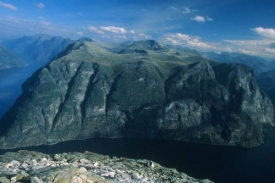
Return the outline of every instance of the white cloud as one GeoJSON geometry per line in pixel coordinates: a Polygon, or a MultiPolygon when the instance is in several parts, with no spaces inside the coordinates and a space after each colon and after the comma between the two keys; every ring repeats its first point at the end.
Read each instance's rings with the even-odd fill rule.
{"type": "Polygon", "coordinates": [[[52,24],[51,23],[46,21],[42,21],[38,23],[43,27],[48,27],[52,24]]]}
{"type": "Polygon", "coordinates": [[[169,9],[175,11],[179,10],[178,9],[178,8],[174,6],[170,6],[169,9]]]}
{"type": "Polygon", "coordinates": [[[92,31],[93,32],[99,33],[100,34],[104,34],[104,32],[96,27],[92,26],[88,26],[88,30],[92,31]]]}
{"type": "Polygon", "coordinates": [[[267,58],[274,58],[275,50],[274,48],[270,48],[270,44],[271,46],[273,42],[274,44],[274,40],[270,39],[263,39],[261,40],[225,40],[223,41],[227,44],[225,45],[230,45],[235,49],[232,51],[236,52],[240,52],[251,55],[259,56],[267,58]]]}
{"type": "Polygon", "coordinates": [[[200,37],[188,36],[190,35],[178,33],[176,34],[174,34],[166,36],[165,40],[173,44],[179,45],[183,45],[191,47],[201,48],[205,49],[206,48],[208,49],[213,48],[211,49],[215,48],[204,42],[202,42],[200,37]]]}
{"type": "Polygon", "coordinates": [[[6,3],[4,3],[0,1],[0,6],[14,11],[17,11],[17,7],[14,6],[10,4],[6,3]]]}
{"type": "Polygon", "coordinates": [[[175,45],[179,45],[180,43],[179,44],[178,40],[173,39],[175,38],[170,37],[166,37],[165,40],[175,45]]]}
{"type": "Polygon", "coordinates": [[[77,35],[83,36],[84,35],[83,32],[76,32],[77,35]]]}
{"type": "Polygon", "coordinates": [[[130,33],[134,34],[136,32],[133,30],[131,30],[130,33]]]}
{"type": "Polygon", "coordinates": [[[190,36],[185,34],[178,33],[174,35],[171,35],[171,37],[176,38],[178,38],[179,42],[181,40],[187,41],[192,39],[191,38],[190,36]]]}
{"type": "Polygon", "coordinates": [[[225,40],[223,41],[229,43],[239,46],[256,46],[254,47],[261,46],[269,46],[275,41],[269,40],[225,40]]]}
{"type": "Polygon", "coordinates": [[[265,48],[265,51],[272,54],[275,54],[275,49],[269,48],[265,48]]]}
{"type": "Polygon", "coordinates": [[[151,39],[151,36],[141,33],[139,35],[140,39],[151,39]]]}
{"type": "Polygon", "coordinates": [[[232,48],[228,46],[224,46],[222,47],[220,48],[222,49],[218,49],[218,50],[226,52],[233,52],[232,48]]]}
{"type": "Polygon", "coordinates": [[[241,52],[242,53],[250,55],[257,55],[257,52],[250,50],[242,49],[241,52]]]}
{"type": "Polygon", "coordinates": [[[191,19],[191,20],[199,22],[202,22],[213,21],[213,19],[209,17],[200,16],[196,16],[192,18],[191,19]]]}
{"type": "Polygon", "coordinates": [[[38,3],[37,5],[36,3],[36,7],[40,9],[44,9],[45,7],[46,6],[42,3],[38,3]]]}
{"type": "Polygon", "coordinates": [[[106,26],[108,27],[100,27],[100,29],[106,31],[110,32],[124,34],[128,32],[124,29],[125,28],[110,26],[106,26]]]}
{"type": "Polygon", "coordinates": [[[258,34],[265,37],[273,39],[275,39],[275,29],[269,28],[258,27],[251,29],[258,34]]]}
{"type": "Polygon", "coordinates": [[[187,8],[189,7],[183,7],[182,13],[184,14],[188,14],[196,11],[198,10],[187,8]]]}
{"type": "Polygon", "coordinates": [[[88,26],[88,29],[91,31],[97,31],[99,29],[93,26],[88,26]]]}
{"type": "Polygon", "coordinates": [[[198,22],[205,22],[206,21],[205,17],[201,16],[197,16],[193,18],[191,18],[191,19],[198,22]]]}
{"type": "Polygon", "coordinates": [[[213,19],[207,16],[206,19],[208,21],[213,21],[213,19]]]}

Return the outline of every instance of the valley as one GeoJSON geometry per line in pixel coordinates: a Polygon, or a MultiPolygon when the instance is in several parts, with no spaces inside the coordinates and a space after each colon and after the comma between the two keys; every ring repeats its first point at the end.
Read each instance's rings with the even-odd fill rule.
{"type": "MultiPolygon", "coordinates": [[[[245,175],[242,180],[264,179],[272,182],[272,165],[274,150],[274,122],[273,71],[265,72],[254,75],[253,68],[237,63],[222,63],[201,56],[199,52],[158,43],[153,40],[132,42],[119,45],[104,44],[93,40],[81,39],[71,43],[59,53],[50,57],[45,57],[43,62],[28,62],[30,66],[1,71],[0,88],[3,96],[1,109],[3,117],[0,122],[1,146],[2,152],[9,152],[16,148],[40,151],[46,153],[61,153],[71,151],[86,151],[76,144],[80,144],[88,150],[90,145],[95,147],[91,151],[107,155],[124,156],[131,158],[147,159],[159,162],[163,162],[163,166],[174,167],[195,177],[202,179],[206,178],[220,182],[223,177],[214,174],[222,166],[223,158],[230,158],[225,165],[231,167],[230,171],[221,174],[228,177],[233,171],[236,177],[240,173],[245,175]],[[250,172],[263,171],[268,172],[268,176],[264,178],[262,174],[252,179],[253,175],[247,171],[240,170],[242,166],[247,167],[256,164],[265,168],[261,170],[251,168],[250,172]],[[265,164],[254,160],[260,158],[260,154],[264,154],[271,164],[265,164]],[[148,144],[147,151],[134,156],[134,152],[144,148],[141,144],[148,144]],[[164,151],[160,157],[156,158],[150,144],[159,151],[164,151]],[[187,151],[182,163],[186,167],[176,163],[184,151],[187,151]],[[241,159],[244,164],[234,172],[239,163],[231,164],[230,160],[236,161],[241,159]],[[203,162],[199,152],[203,152],[210,160],[203,162]],[[253,150],[238,149],[236,146],[257,148],[253,150]],[[177,157],[173,160],[165,161],[165,155],[177,157]],[[117,147],[112,147],[112,142],[124,150],[119,153],[117,147]],[[210,171],[211,162],[215,162],[216,167],[210,171]],[[171,153],[170,149],[177,149],[178,155],[171,153]],[[203,173],[199,170],[201,166],[209,171],[203,173]],[[46,145],[46,149],[37,145],[46,145]],[[47,149],[59,149],[56,152],[47,149]],[[127,153],[126,148],[133,149],[127,153]],[[9,93],[10,98],[3,95],[9,93]],[[20,92],[22,83],[23,94],[20,92]],[[70,140],[83,140],[74,142],[70,140]],[[171,144],[166,147],[165,143],[171,144]]],[[[233,176],[230,180],[237,179],[233,176]]]]}

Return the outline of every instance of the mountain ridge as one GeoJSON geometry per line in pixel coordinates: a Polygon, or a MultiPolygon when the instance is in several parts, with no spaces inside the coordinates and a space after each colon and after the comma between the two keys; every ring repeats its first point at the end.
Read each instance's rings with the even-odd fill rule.
{"type": "Polygon", "coordinates": [[[242,64],[217,64],[201,57],[194,53],[178,50],[178,54],[174,55],[174,50],[169,50],[165,52],[156,52],[150,49],[146,55],[120,54],[113,53],[90,42],[84,42],[73,43],[64,52],[38,71],[24,83],[23,88],[24,92],[7,114],[2,118],[0,123],[1,127],[0,148],[11,148],[34,145],[47,144],[53,144],[61,141],[99,137],[115,138],[119,137],[142,138],[159,138],[190,141],[222,145],[239,145],[245,147],[254,147],[264,143],[266,128],[275,128],[274,121],[274,108],[269,98],[259,90],[254,78],[252,69],[242,64]]]}
{"type": "Polygon", "coordinates": [[[270,68],[267,67],[267,61],[266,61],[262,58],[257,56],[253,56],[241,53],[235,53],[223,52],[219,53],[211,52],[201,52],[201,55],[207,58],[217,61],[227,63],[241,63],[247,65],[255,70],[255,74],[260,74],[258,73],[264,72],[270,69],[270,68]]]}
{"type": "Polygon", "coordinates": [[[68,44],[73,43],[74,41],[68,38],[67,39],[62,37],[45,35],[46,34],[36,34],[38,35],[29,36],[25,36],[17,39],[5,40],[4,39],[3,43],[8,49],[19,57],[26,61],[30,64],[36,63],[42,65],[42,66],[46,64],[55,56],[61,51],[66,48],[68,44]]]}
{"type": "Polygon", "coordinates": [[[24,67],[28,65],[27,63],[20,59],[15,55],[12,53],[5,47],[1,44],[0,45],[0,70],[5,69],[17,67],[24,67]]]}

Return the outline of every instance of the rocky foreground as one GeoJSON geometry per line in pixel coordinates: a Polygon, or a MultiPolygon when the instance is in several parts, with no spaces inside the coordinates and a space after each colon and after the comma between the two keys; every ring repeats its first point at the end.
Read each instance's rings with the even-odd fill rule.
{"type": "Polygon", "coordinates": [[[49,155],[37,152],[21,150],[16,153],[14,152],[10,152],[0,156],[0,183],[18,182],[31,183],[55,182],[86,183],[125,182],[142,182],[146,183],[161,182],[190,183],[210,183],[213,181],[207,180],[200,180],[190,177],[185,174],[174,169],[165,168],[154,162],[147,160],[138,160],[123,158],[105,156],[90,152],[80,153],[68,153],[49,155]]]}

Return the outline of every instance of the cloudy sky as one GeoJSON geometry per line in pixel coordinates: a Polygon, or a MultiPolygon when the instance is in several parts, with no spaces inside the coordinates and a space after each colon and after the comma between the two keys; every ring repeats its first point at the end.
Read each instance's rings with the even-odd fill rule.
{"type": "Polygon", "coordinates": [[[219,52],[224,51],[245,53],[275,59],[275,0],[46,0],[0,0],[0,38],[2,39],[42,33],[57,36],[61,36],[76,39],[84,36],[93,38],[97,40],[112,42],[120,42],[128,40],[137,40],[154,39],[163,43],[180,45],[203,51],[214,51],[219,52]]]}

